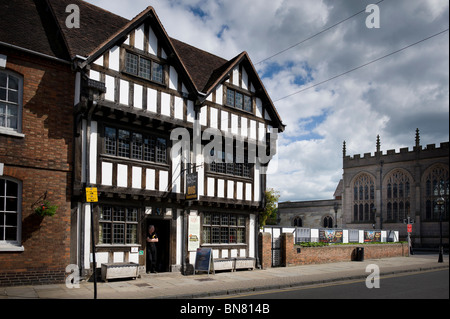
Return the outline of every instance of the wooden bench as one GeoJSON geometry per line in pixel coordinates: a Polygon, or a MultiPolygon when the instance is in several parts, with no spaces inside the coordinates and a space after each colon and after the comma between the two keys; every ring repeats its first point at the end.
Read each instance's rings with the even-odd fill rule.
{"type": "Polygon", "coordinates": [[[131,278],[136,279],[139,274],[139,264],[133,263],[105,263],[101,265],[101,270],[102,280],[106,282],[110,279],[127,278],[131,278]]]}

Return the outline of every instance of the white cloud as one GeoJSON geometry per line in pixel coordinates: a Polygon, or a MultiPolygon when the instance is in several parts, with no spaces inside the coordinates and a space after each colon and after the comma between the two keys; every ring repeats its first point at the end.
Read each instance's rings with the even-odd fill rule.
{"type": "MultiPolygon", "coordinates": [[[[150,5],[154,7],[166,30],[170,36],[228,59],[245,50],[249,53],[271,97],[274,101],[409,45],[447,28],[449,11],[448,1],[436,0],[400,0],[380,2],[380,29],[368,29],[365,25],[366,13],[361,14],[263,63],[258,62],[315,34],[329,26],[349,17],[375,1],[367,0],[226,0],[168,0],[151,2],[144,0],[89,0],[94,4],[130,19],[150,5]]],[[[268,186],[280,191],[282,200],[330,199],[342,173],[342,141],[347,141],[347,155],[375,152],[376,136],[380,134],[382,150],[414,146],[415,128],[420,128],[422,145],[449,141],[449,37],[447,32],[368,66],[313,88],[275,102],[278,111],[287,127],[285,133],[280,134],[278,175],[269,175],[268,186]]]]}

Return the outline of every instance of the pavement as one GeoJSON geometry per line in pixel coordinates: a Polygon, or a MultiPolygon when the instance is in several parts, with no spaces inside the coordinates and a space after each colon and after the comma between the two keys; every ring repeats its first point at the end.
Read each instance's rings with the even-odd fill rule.
{"type": "MultiPolygon", "coordinates": [[[[387,275],[438,269],[449,269],[449,263],[448,255],[444,254],[444,263],[438,263],[438,254],[416,254],[409,257],[396,257],[377,259],[366,259],[362,261],[355,261],[271,268],[267,269],[243,270],[234,272],[224,271],[209,275],[205,273],[187,276],[177,273],[142,274],[139,279],[119,279],[106,282],[101,281],[97,282],[97,299],[175,299],[210,298],[237,293],[246,293],[250,292],[310,285],[324,283],[367,278],[372,271],[365,269],[369,265],[374,264],[379,267],[381,280],[383,275],[387,275]]],[[[94,282],[81,281],[78,288],[69,288],[64,284],[6,287],[0,287],[0,299],[94,299],[94,282]]]]}

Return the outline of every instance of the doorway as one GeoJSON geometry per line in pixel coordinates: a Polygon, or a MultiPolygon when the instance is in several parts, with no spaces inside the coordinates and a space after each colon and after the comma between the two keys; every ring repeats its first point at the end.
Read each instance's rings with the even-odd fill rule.
{"type": "MultiPolygon", "coordinates": [[[[159,240],[156,245],[157,251],[157,257],[156,272],[169,272],[170,270],[170,220],[159,219],[151,218],[147,218],[146,223],[144,242],[146,243],[145,239],[146,239],[149,225],[154,225],[156,234],[157,234],[159,240]]],[[[150,270],[149,269],[149,265],[147,265],[147,259],[146,261],[146,271],[150,270]]]]}

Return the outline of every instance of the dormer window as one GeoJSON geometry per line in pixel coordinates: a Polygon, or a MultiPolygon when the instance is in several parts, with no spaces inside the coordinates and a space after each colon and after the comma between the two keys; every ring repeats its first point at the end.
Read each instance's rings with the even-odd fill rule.
{"type": "Polygon", "coordinates": [[[226,104],[229,106],[242,110],[249,112],[252,112],[252,98],[248,95],[242,93],[238,91],[228,88],[227,87],[226,104]]]}
{"type": "Polygon", "coordinates": [[[162,65],[152,60],[143,57],[139,55],[130,53],[131,52],[126,52],[125,61],[125,72],[159,83],[164,83],[163,69],[162,65]]]}

